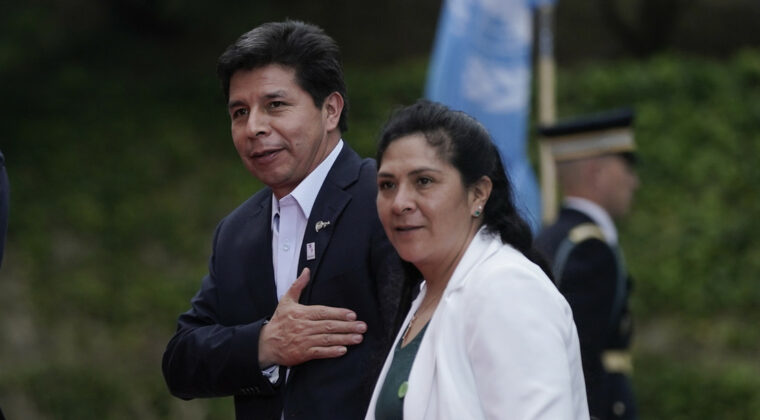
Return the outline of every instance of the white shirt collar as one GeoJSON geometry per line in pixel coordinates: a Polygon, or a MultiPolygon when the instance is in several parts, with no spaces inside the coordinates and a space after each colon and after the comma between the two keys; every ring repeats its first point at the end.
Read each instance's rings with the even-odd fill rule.
{"type": "Polygon", "coordinates": [[[611,245],[617,245],[618,237],[616,228],[609,214],[599,205],[587,199],[576,197],[566,197],[563,202],[563,206],[569,208],[576,210],[590,217],[600,228],[607,242],[611,245]]]}
{"type": "MultiPolygon", "coordinates": [[[[343,141],[341,138],[334,148],[322,162],[310,173],[301,182],[290,194],[296,201],[300,207],[306,218],[308,220],[312,208],[323,183],[343,147],[343,141]]],[[[272,208],[272,218],[278,212],[279,206],[279,202],[273,193],[272,208]]]]}

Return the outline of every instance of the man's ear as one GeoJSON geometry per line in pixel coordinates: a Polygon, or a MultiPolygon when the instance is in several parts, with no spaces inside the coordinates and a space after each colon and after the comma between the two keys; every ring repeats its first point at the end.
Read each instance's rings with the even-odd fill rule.
{"type": "Polygon", "coordinates": [[[325,98],[322,106],[322,110],[327,130],[330,131],[334,129],[338,126],[344,105],[344,100],[341,94],[337,92],[333,92],[325,98]]]}
{"type": "Polygon", "coordinates": [[[471,207],[471,212],[478,210],[482,211],[488,200],[492,191],[493,185],[491,179],[487,176],[484,175],[474,183],[470,188],[471,207]]]}

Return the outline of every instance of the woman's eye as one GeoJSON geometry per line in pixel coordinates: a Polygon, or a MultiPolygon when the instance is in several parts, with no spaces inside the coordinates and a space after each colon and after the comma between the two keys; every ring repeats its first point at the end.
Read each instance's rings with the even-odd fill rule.
{"type": "Polygon", "coordinates": [[[388,181],[381,181],[378,186],[380,190],[387,190],[393,188],[394,184],[392,182],[388,181]]]}
{"type": "Polygon", "coordinates": [[[239,108],[239,109],[233,111],[232,116],[233,119],[247,114],[247,109],[243,108],[239,108]]]}
{"type": "Polygon", "coordinates": [[[268,106],[270,109],[274,109],[282,107],[284,104],[284,102],[280,101],[273,101],[268,104],[268,106]]]}
{"type": "Polygon", "coordinates": [[[419,179],[418,177],[417,183],[424,186],[427,185],[431,184],[433,181],[431,178],[427,177],[420,177],[419,179]]]}

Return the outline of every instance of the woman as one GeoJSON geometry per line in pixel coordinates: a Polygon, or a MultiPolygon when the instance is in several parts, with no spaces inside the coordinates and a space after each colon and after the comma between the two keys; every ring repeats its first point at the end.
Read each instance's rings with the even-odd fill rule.
{"type": "Polygon", "coordinates": [[[568,304],[536,262],[540,260],[533,251],[531,231],[515,210],[511,188],[498,152],[484,127],[467,115],[433,102],[422,101],[396,112],[382,130],[378,153],[378,213],[388,237],[408,267],[409,280],[425,279],[378,379],[366,418],[381,419],[589,419],[577,335],[568,304]]]}

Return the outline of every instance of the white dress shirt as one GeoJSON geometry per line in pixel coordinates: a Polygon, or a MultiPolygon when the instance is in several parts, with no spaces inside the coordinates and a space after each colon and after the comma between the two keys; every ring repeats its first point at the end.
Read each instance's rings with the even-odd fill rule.
{"type": "Polygon", "coordinates": [[[342,138],[327,157],[289,194],[278,200],[273,194],[272,205],[272,241],[273,263],[278,302],[294,282],[300,273],[297,272],[301,247],[308,219],[317,196],[326,177],[342,149],[343,143],[342,138]]]}
{"type": "MultiPolygon", "coordinates": [[[[298,275],[299,252],[301,248],[307,222],[313,205],[325,179],[342,149],[343,143],[342,138],[326,158],[289,194],[278,200],[273,193],[272,200],[272,220],[271,218],[273,264],[278,302],[295,281],[298,275]]],[[[279,372],[277,364],[261,370],[271,383],[276,383],[279,379],[279,372]]]]}

